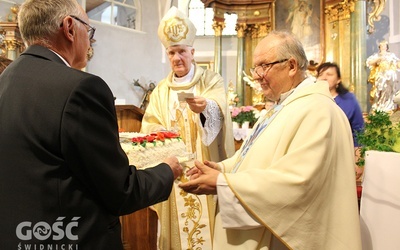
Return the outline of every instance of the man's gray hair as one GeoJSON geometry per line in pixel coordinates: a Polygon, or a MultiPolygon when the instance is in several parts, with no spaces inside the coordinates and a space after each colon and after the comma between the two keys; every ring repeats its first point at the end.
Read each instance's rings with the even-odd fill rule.
{"type": "Polygon", "coordinates": [[[308,61],[302,44],[299,39],[296,38],[295,35],[289,32],[283,31],[273,31],[268,34],[268,36],[275,36],[279,39],[283,41],[282,42],[278,47],[276,52],[277,58],[295,58],[298,63],[298,65],[302,71],[306,71],[308,66],[308,61]]]}
{"type": "Polygon", "coordinates": [[[63,19],[69,15],[81,16],[82,12],[76,0],[27,0],[21,5],[18,16],[18,23],[22,38],[27,46],[34,44],[41,44],[45,46],[49,44],[49,39],[56,34],[59,29],[63,19]]]}

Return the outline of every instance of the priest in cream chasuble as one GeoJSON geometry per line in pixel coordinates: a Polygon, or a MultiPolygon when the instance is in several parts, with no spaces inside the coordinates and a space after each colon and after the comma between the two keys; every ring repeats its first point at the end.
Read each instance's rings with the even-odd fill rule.
{"type": "Polygon", "coordinates": [[[354,166],[353,140],[348,119],[332,98],[326,81],[317,81],[306,74],[308,62],[302,45],[294,35],[286,32],[272,31],[259,43],[254,51],[253,60],[255,67],[251,69],[252,77],[259,83],[268,99],[276,101],[277,105],[255,124],[252,132],[246,139],[235,155],[221,162],[196,162],[196,167],[187,172],[191,181],[178,184],[184,191],[196,194],[218,194],[218,210],[215,221],[213,248],[235,250],[289,250],[361,250],[361,240],[354,166]]]}

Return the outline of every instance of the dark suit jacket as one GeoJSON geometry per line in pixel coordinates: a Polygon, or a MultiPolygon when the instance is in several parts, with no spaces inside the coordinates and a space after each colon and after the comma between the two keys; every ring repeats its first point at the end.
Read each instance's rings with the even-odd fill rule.
{"type": "Polygon", "coordinates": [[[16,249],[20,246],[24,249],[29,245],[34,249],[40,249],[41,244],[47,249],[50,244],[55,249],[60,249],[64,243],[64,249],[104,249],[109,250],[122,249],[119,215],[130,213],[168,198],[173,184],[173,173],[166,163],[147,170],[136,170],[134,166],[129,166],[128,160],[119,143],[118,130],[113,95],[106,83],[99,77],[68,67],[56,54],[41,46],[31,46],[4,71],[0,78],[0,249],[16,249]]]}

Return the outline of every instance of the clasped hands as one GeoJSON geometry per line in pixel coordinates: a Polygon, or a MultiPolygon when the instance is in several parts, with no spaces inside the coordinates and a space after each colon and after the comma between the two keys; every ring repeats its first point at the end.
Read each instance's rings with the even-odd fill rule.
{"type": "Polygon", "coordinates": [[[201,161],[195,160],[195,166],[188,170],[186,174],[189,178],[189,181],[184,183],[180,183],[179,186],[181,188],[186,192],[200,195],[201,194],[217,194],[217,178],[220,173],[219,168],[217,163],[208,161],[204,161],[204,163],[199,162],[201,161]]]}

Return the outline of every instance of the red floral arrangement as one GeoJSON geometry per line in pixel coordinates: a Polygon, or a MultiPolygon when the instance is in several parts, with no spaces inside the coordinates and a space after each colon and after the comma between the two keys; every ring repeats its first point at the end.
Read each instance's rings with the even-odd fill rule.
{"type": "Polygon", "coordinates": [[[136,137],[132,138],[133,145],[135,146],[140,145],[144,147],[145,147],[147,143],[153,143],[155,146],[158,140],[164,144],[166,139],[173,139],[175,138],[179,140],[181,139],[178,133],[170,131],[159,131],[161,132],[152,133],[148,135],[140,137],[136,137]]]}

